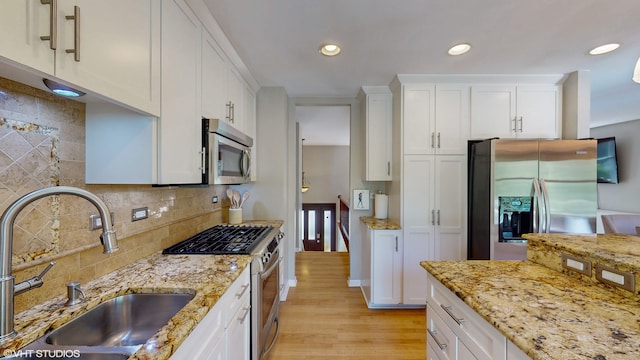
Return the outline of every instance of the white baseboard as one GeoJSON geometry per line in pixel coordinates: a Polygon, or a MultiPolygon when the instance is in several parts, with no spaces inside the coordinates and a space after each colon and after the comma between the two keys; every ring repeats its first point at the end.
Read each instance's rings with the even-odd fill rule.
{"type": "Polygon", "coordinates": [[[348,287],[360,287],[361,285],[361,280],[353,280],[349,279],[348,282],[348,287]]]}

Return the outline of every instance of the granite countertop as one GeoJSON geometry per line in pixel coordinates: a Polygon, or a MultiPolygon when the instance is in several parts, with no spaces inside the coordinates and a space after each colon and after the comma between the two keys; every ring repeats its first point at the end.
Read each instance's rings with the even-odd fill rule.
{"type": "Polygon", "coordinates": [[[593,261],[614,265],[611,261],[629,256],[627,265],[638,261],[631,252],[640,242],[640,238],[619,235],[595,236],[537,235],[528,237],[530,247],[535,248],[528,252],[528,259],[524,261],[493,261],[485,260],[463,261],[424,261],[420,264],[438,280],[533,359],[569,360],[574,359],[640,359],[640,298],[633,293],[617,289],[595,281],[588,277],[557,268],[561,252],[582,251],[582,257],[589,258],[593,253],[593,261]],[[625,255],[615,256],[620,250],[625,255]]]}
{"type": "Polygon", "coordinates": [[[363,223],[367,225],[370,229],[375,230],[398,230],[402,228],[399,225],[388,219],[378,219],[374,217],[368,216],[363,216],[359,218],[363,223]]]}
{"type": "MultiPolygon", "coordinates": [[[[15,315],[15,329],[19,335],[0,346],[0,354],[10,354],[36,340],[51,330],[59,327],[105,301],[118,296],[134,293],[185,293],[194,294],[194,298],[136,352],[130,359],[168,359],[195,327],[213,307],[219,299],[250,263],[251,255],[164,255],[158,252],[90,282],[81,285],[87,296],[82,303],[72,306],[65,306],[66,296],[59,296],[15,315]]],[[[280,227],[283,221],[251,221],[242,225],[270,225],[280,227]]]]}

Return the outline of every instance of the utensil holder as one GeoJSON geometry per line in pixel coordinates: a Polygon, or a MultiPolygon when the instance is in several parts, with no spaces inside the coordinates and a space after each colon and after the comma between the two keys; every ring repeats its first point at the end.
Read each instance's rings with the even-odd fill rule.
{"type": "Polygon", "coordinates": [[[229,211],[229,224],[241,224],[243,220],[242,217],[242,208],[230,208],[229,211]]]}

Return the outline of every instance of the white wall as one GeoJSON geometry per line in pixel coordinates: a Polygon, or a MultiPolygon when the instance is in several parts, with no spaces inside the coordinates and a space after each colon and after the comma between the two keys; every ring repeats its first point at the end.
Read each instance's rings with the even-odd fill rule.
{"type": "Polygon", "coordinates": [[[349,146],[303,146],[303,165],[307,182],[310,184],[310,188],[307,192],[302,194],[302,203],[338,203],[337,195],[347,196],[349,192],[349,146]]]}
{"type": "Polygon", "coordinates": [[[591,129],[591,137],[598,138],[615,136],[616,140],[618,160],[619,184],[598,184],[598,200],[600,209],[612,210],[625,212],[640,213],[640,160],[640,120],[636,120],[627,122],[604,126],[591,129]]]}

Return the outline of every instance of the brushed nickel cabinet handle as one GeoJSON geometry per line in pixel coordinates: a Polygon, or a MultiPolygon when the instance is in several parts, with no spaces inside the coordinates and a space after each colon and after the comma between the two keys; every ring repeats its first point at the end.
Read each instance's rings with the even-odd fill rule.
{"type": "Polygon", "coordinates": [[[452,310],[451,306],[446,306],[442,304],[440,305],[443,309],[458,325],[462,326],[464,323],[464,318],[460,318],[453,314],[453,310],[452,310]]]}
{"type": "Polygon", "coordinates": [[[432,225],[436,225],[435,220],[435,210],[432,210],[432,225]]]}
{"type": "Polygon", "coordinates": [[[434,340],[441,351],[445,351],[447,347],[447,344],[439,341],[436,336],[437,334],[437,332],[430,329],[427,329],[427,330],[429,334],[434,340]]]}
{"type": "Polygon", "coordinates": [[[511,130],[515,133],[517,130],[517,126],[516,121],[517,123],[517,117],[513,116],[515,117],[511,120],[513,122],[513,126],[511,130]]]}
{"type": "Polygon", "coordinates": [[[388,161],[387,164],[387,174],[390,175],[390,161],[388,161]]]}
{"type": "Polygon", "coordinates": [[[441,225],[440,216],[440,211],[438,208],[437,213],[437,225],[441,225]]]}
{"type": "Polygon", "coordinates": [[[50,41],[50,50],[56,50],[57,48],[57,0],[40,0],[41,4],[46,5],[50,5],[50,11],[49,20],[50,18],[49,35],[47,36],[40,36],[41,41],[50,41]]]}
{"type": "Polygon", "coordinates": [[[437,139],[437,148],[441,148],[441,134],[442,133],[438,132],[437,139]]]}
{"type": "Polygon", "coordinates": [[[432,132],[431,137],[431,147],[434,148],[435,148],[435,134],[436,133],[432,132]]]}
{"type": "Polygon", "coordinates": [[[74,53],[74,60],[79,63],[80,59],[80,10],[79,6],[74,6],[74,15],[70,16],[70,15],[64,16],[68,20],[74,20],[74,49],[65,49],[66,53],[74,53]]]}
{"type": "Polygon", "coordinates": [[[395,252],[398,252],[398,238],[399,237],[395,236],[395,252]]]}
{"type": "Polygon", "coordinates": [[[523,131],[523,116],[520,116],[519,123],[520,121],[520,128],[519,130],[521,134],[523,131]]]}
{"type": "Polygon", "coordinates": [[[229,123],[233,122],[232,121],[231,107],[232,102],[230,101],[226,102],[227,114],[226,118],[229,123]]]}

